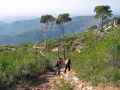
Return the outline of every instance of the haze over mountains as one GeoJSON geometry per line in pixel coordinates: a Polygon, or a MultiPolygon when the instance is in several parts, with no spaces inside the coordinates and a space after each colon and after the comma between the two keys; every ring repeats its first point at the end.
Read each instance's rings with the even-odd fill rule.
{"type": "MultiPolygon", "coordinates": [[[[41,33],[42,27],[43,26],[41,26],[39,18],[36,19],[15,21],[16,22],[8,23],[0,22],[0,45],[4,45],[15,44],[25,43],[29,42],[34,43],[39,41],[44,40],[44,36],[42,32],[41,33]]],[[[73,17],[71,22],[70,22],[67,24],[65,24],[65,34],[73,34],[73,32],[76,33],[84,31],[86,31],[88,27],[92,25],[97,23],[97,19],[96,21],[93,16],[76,16],[78,17],[73,17]]],[[[52,38],[56,37],[61,36],[61,31],[58,27],[56,30],[52,29],[48,34],[48,38],[52,38]]]]}

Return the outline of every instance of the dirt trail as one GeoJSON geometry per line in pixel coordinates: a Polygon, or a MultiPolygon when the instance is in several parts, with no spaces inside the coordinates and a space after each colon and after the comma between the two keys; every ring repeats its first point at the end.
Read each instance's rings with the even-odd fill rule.
{"type": "Polygon", "coordinates": [[[70,83],[74,88],[74,90],[93,90],[93,87],[92,87],[88,85],[88,82],[82,81],[80,81],[75,75],[75,73],[72,69],[71,71],[66,73],[66,74],[63,73],[63,69],[62,68],[61,73],[60,75],[54,75],[53,72],[49,71],[47,71],[43,74],[35,78],[29,78],[29,80],[26,85],[18,85],[16,90],[53,90],[53,88],[54,88],[56,84],[60,83],[61,78],[62,79],[65,80],[65,81],[70,83]]]}
{"type": "Polygon", "coordinates": [[[68,72],[65,74],[64,75],[63,70],[62,68],[61,73],[60,75],[54,75],[52,71],[47,71],[43,74],[42,74],[39,76],[35,78],[29,78],[29,81],[24,85],[18,85],[16,89],[14,90],[54,90],[52,89],[56,86],[55,85],[60,83],[61,79],[67,81],[65,82],[69,82],[73,88],[75,90],[120,90],[120,89],[112,87],[103,87],[103,88],[98,86],[96,87],[90,86],[89,82],[87,81],[80,80],[75,76],[75,72],[72,70],[68,72]]]}
{"type": "Polygon", "coordinates": [[[52,74],[54,73],[49,71],[45,73],[38,77],[35,81],[33,78],[30,86],[29,85],[29,90],[48,90],[52,89],[52,85],[51,85],[53,80],[55,80],[55,76],[52,74]]]}
{"type": "Polygon", "coordinates": [[[56,81],[59,81],[57,80],[59,76],[55,75],[54,75],[52,71],[46,71],[46,72],[37,77],[29,78],[28,82],[26,84],[22,85],[21,84],[17,85],[15,89],[13,90],[52,90],[53,87],[56,81]]]}
{"type": "Polygon", "coordinates": [[[14,90],[52,90],[52,87],[51,82],[56,79],[54,78],[57,76],[53,75],[53,72],[49,71],[44,72],[46,73],[39,75],[41,76],[35,77],[31,78],[33,77],[29,78],[29,79],[27,83],[23,85],[19,84],[21,85],[17,85],[17,88],[14,90]]]}
{"type": "Polygon", "coordinates": [[[62,79],[65,80],[65,81],[70,83],[74,90],[93,90],[93,88],[94,87],[90,86],[90,84],[86,81],[79,80],[76,76],[76,72],[75,74],[74,70],[68,71],[66,74],[62,72],[64,71],[62,70],[61,74],[58,80],[62,79]]]}

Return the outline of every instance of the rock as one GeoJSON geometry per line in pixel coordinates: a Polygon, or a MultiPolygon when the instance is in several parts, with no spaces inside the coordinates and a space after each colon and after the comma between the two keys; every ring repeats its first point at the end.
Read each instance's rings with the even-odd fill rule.
{"type": "Polygon", "coordinates": [[[83,84],[81,84],[78,86],[79,90],[82,90],[83,86],[83,84]]]}
{"type": "Polygon", "coordinates": [[[93,87],[91,86],[87,86],[86,89],[89,90],[93,90],[93,87]]]}
{"type": "Polygon", "coordinates": [[[50,83],[51,84],[55,83],[55,80],[51,80],[50,83]]]}
{"type": "Polygon", "coordinates": [[[79,82],[79,79],[77,77],[73,77],[74,82],[77,83],[79,82]]]}
{"type": "Polygon", "coordinates": [[[80,89],[82,90],[86,90],[85,86],[84,88],[80,89]]]}
{"type": "Polygon", "coordinates": [[[64,79],[64,77],[62,76],[60,76],[60,79],[64,79]]]}
{"type": "Polygon", "coordinates": [[[87,86],[83,88],[81,89],[83,90],[93,90],[93,87],[91,86],[87,86]]]}

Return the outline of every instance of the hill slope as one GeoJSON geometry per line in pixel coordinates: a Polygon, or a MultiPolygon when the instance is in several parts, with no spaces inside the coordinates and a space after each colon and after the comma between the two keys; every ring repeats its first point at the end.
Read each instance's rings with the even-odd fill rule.
{"type": "MultiPolygon", "coordinates": [[[[110,85],[120,86],[120,27],[116,27],[118,28],[113,28],[108,31],[110,32],[104,33],[106,32],[99,33],[99,34],[93,31],[90,31],[82,33],[76,36],[66,37],[65,41],[66,49],[66,56],[71,58],[72,62],[72,66],[75,71],[76,72],[78,77],[81,79],[87,80],[91,82],[91,84],[96,85],[105,85],[112,86],[110,85]],[[77,50],[78,48],[80,51],[79,53],[77,50]]],[[[50,54],[52,59],[54,60],[57,58],[57,40],[52,40],[48,42],[48,45],[51,50],[52,54],[50,54]],[[55,48],[56,50],[52,50],[55,48]]],[[[59,54],[63,59],[63,49],[64,47],[63,40],[60,40],[60,45],[59,50],[60,50],[59,54]]],[[[41,45],[41,47],[44,45],[40,44],[37,46],[41,45]]]]}

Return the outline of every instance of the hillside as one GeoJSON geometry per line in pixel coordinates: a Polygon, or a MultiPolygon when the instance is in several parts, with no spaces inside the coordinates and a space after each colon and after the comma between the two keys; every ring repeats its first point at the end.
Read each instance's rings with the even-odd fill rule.
{"type": "MultiPolygon", "coordinates": [[[[28,20],[18,21],[11,23],[6,23],[0,22],[0,45],[2,45],[17,44],[31,42],[33,43],[36,42],[43,40],[44,37],[41,32],[40,32],[42,28],[41,29],[41,24],[39,23],[39,19],[35,19],[33,20],[28,20]],[[9,36],[9,40],[8,38],[9,36]]],[[[76,17],[73,17],[72,21],[69,23],[65,25],[65,33],[66,35],[69,34],[73,33],[76,34],[80,32],[86,31],[88,27],[96,23],[96,21],[93,16],[80,16],[76,17]]],[[[61,30],[58,29],[54,30],[54,29],[48,33],[48,38],[52,38],[58,36],[62,35],[61,34],[61,30]]]]}
{"type": "MultiPolygon", "coordinates": [[[[60,87],[59,85],[58,85],[55,90],[61,88],[64,90],[72,88],[80,87],[81,88],[88,88],[89,85],[91,89],[85,89],[88,90],[93,90],[93,86],[95,90],[119,90],[120,82],[119,84],[120,76],[120,46],[120,35],[119,37],[120,32],[120,28],[118,26],[117,28],[113,28],[107,33],[103,32],[98,35],[97,32],[93,31],[84,32],[77,35],[70,35],[65,37],[66,54],[72,61],[72,70],[75,70],[70,72],[68,72],[68,77],[67,79],[65,74],[60,74],[63,76],[59,77],[53,75],[52,67],[57,57],[58,59],[57,51],[52,50],[57,47],[58,40],[56,39],[49,40],[48,42],[49,48],[48,46],[48,51],[45,50],[44,42],[39,43],[34,45],[26,44],[21,45],[17,47],[9,46],[4,47],[0,47],[0,68],[0,86],[1,84],[0,89],[11,88],[35,88],[33,89],[40,88],[46,88],[47,85],[48,87],[46,90],[51,88],[51,85],[57,85],[54,82],[59,82],[60,78],[64,80],[68,80],[68,82],[61,83],[60,87]],[[79,77],[79,83],[69,83],[69,80],[72,80],[74,82],[73,80],[73,76],[78,79],[79,77]],[[42,82],[41,81],[45,78],[46,78],[46,80],[42,82]],[[69,75],[73,75],[72,79],[69,75]],[[71,73],[75,71],[74,75],[71,73]],[[79,48],[80,52],[77,52],[79,48]],[[53,82],[50,82],[53,78],[53,82]]],[[[63,59],[63,40],[61,37],[60,44],[60,57],[62,57],[63,59]]]]}
{"type": "MultiPolygon", "coordinates": [[[[120,84],[119,82],[120,80],[120,35],[120,27],[116,27],[118,28],[113,28],[108,31],[110,32],[104,32],[97,34],[97,32],[95,31],[90,31],[74,36],[67,36],[65,40],[66,50],[66,56],[72,59],[72,67],[75,71],[76,72],[78,77],[83,80],[83,79],[88,81],[93,85],[98,85],[98,87],[103,85],[103,86],[105,85],[109,87],[110,86],[118,86],[119,88],[120,84]]],[[[55,60],[57,57],[57,50],[58,52],[57,45],[57,40],[52,40],[48,42],[49,48],[51,51],[50,56],[52,60],[55,60]]],[[[63,49],[64,47],[63,40],[60,40],[60,51],[59,53],[62,58],[63,56],[63,49]]],[[[37,47],[41,47],[44,45],[41,43],[37,45],[37,47]]]]}

